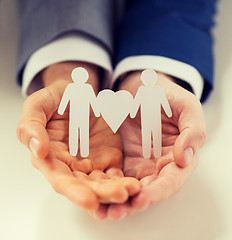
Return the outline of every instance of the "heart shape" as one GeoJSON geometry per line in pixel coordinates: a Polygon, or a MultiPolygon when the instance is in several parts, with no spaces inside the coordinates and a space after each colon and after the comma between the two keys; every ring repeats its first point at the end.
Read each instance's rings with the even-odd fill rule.
{"type": "Polygon", "coordinates": [[[98,106],[98,110],[100,111],[103,118],[110,127],[114,133],[116,133],[118,129],[124,121],[130,112],[133,101],[133,97],[128,91],[122,90],[116,92],[107,89],[100,92],[99,93],[97,97],[98,106]]]}

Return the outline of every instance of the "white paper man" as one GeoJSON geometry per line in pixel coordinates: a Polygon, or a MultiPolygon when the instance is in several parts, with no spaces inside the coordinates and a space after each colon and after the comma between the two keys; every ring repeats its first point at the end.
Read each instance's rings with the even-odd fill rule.
{"type": "Polygon", "coordinates": [[[90,104],[96,117],[101,116],[97,109],[96,102],[96,96],[91,85],[86,83],[89,77],[88,73],[83,67],[78,67],[73,70],[71,76],[74,83],[69,84],[66,88],[58,109],[58,114],[63,115],[69,101],[70,104],[69,115],[69,151],[72,156],[76,156],[78,152],[78,137],[79,135],[80,149],[80,155],[83,157],[87,157],[89,154],[89,122],[90,104]]]}
{"type": "Polygon", "coordinates": [[[134,118],[140,106],[141,112],[141,124],[142,142],[142,146],[143,154],[144,158],[150,158],[151,154],[151,139],[153,139],[153,152],[155,157],[157,158],[161,157],[162,139],[161,116],[161,106],[162,106],[167,116],[171,118],[172,114],[169,104],[162,88],[156,85],[155,85],[158,79],[158,77],[155,71],[151,69],[147,69],[142,72],[141,77],[141,81],[143,82],[144,86],[139,87],[134,100],[134,104],[133,109],[130,114],[131,117],[134,118]]]}

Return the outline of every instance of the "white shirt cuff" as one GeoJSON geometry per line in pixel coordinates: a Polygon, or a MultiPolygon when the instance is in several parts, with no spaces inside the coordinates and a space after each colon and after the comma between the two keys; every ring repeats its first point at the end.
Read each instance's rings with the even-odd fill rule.
{"type": "Polygon", "coordinates": [[[49,43],[42,47],[32,54],[27,63],[24,70],[23,75],[22,92],[25,97],[41,88],[41,82],[33,81],[34,77],[42,70],[52,64],[64,61],[81,61],[91,63],[97,65],[105,70],[105,81],[109,81],[109,80],[112,75],[112,68],[111,59],[109,53],[95,40],[83,34],[79,33],[71,33],[57,39],[49,43]]]}
{"type": "Polygon", "coordinates": [[[195,95],[200,99],[203,91],[204,80],[200,73],[192,66],[186,63],[165,57],[159,56],[142,55],[140,56],[136,56],[128,57],[119,62],[116,67],[113,78],[113,83],[121,76],[130,71],[141,70],[145,69],[150,68],[177,78],[182,80],[188,83],[192,88],[195,95]]]}

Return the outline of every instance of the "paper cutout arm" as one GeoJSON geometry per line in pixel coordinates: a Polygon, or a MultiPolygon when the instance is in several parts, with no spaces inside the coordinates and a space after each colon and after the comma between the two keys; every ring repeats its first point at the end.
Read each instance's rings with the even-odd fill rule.
{"type": "Polygon", "coordinates": [[[141,103],[141,88],[143,87],[140,87],[137,92],[135,97],[132,103],[130,115],[131,118],[135,118],[136,115],[138,111],[139,107],[141,103]]]}
{"type": "Polygon", "coordinates": [[[70,89],[71,91],[70,86],[72,84],[69,84],[66,88],[62,98],[60,102],[60,104],[57,112],[59,113],[57,114],[63,115],[67,106],[69,101],[70,101],[70,89]]]}
{"type": "Polygon", "coordinates": [[[165,95],[164,91],[161,89],[161,94],[162,92],[161,97],[161,104],[167,116],[170,118],[172,117],[172,112],[168,101],[166,96],[165,95]]]}
{"type": "Polygon", "coordinates": [[[100,117],[100,112],[97,99],[93,89],[91,85],[89,85],[90,104],[94,113],[94,114],[96,117],[100,117]]]}

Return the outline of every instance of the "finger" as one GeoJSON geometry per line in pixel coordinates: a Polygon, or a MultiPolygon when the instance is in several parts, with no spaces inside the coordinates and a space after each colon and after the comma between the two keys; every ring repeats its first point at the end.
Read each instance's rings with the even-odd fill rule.
{"type": "Polygon", "coordinates": [[[188,167],[184,168],[178,167],[174,161],[164,167],[157,178],[151,182],[147,180],[148,185],[143,186],[139,194],[135,196],[132,200],[132,206],[141,211],[145,210],[151,205],[167,199],[176,194],[187,180],[196,166],[198,157],[196,156],[188,167]]]}
{"type": "MultiPolygon", "coordinates": [[[[122,167],[122,153],[119,149],[112,147],[100,147],[99,149],[99,135],[95,135],[97,136],[93,136],[90,140],[90,147],[91,149],[90,154],[90,158],[93,159],[92,163],[93,169],[105,170],[106,169],[111,167],[120,168],[122,167]]],[[[107,141],[106,145],[110,141],[107,140],[109,139],[104,136],[103,141],[107,141]]],[[[101,142],[101,144],[105,144],[104,142],[101,142]]]]}
{"type": "Polygon", "coordinates": [[[95,210],[97,209],[99,204],[97,196],[94,194],[92,190],[87,187],[81,182],[72,177],[68,178],[65,176],[61,176],[56,178],[59,180],[54,179],[53,181],[52,179],[52,185],[56,192],[57,192],[65,196],[71,200],[71,201],[87,210],[95,210]]]}
{"type": "Polygon", "coordinates": [[[89,212],[91,216],[92,216],[96,219],[101,220],[103,220],[107,218],[107,215],[108,205],[104,204],[100,204],[99,208],[97,210],[93,211],[91,211],[89,212]]]}
{"type": "Polygon", "coordinates": [[[64,152],[59,152],[59,156],[61,159],[65,159],[66,164],[70,167],[71,170],[76,171],[82,172],[87,174],[91,172],[92,170],[92,165],[91,160],[87,158],[83,159],[78,159],[77,161],[76,157],[71,156],[69,152],[67,151],[62,151],[64,152]]]}
{"type": "Polygon", "coordinates": [[[128,197],[128,192],[127,192],[125,187],[117,181],[113,179],[109,179],[109,178],[105,173],[100,170],[94,170],[91,174],[87,175],[84,173],[77,171],[73,172],[76,177],[84,184],[90,188],[98,197],[100,202],[103,203],[112,203],[112,202],[116,203],[120,203],[126,201],[128,197]]]}
{"type": "Polygon", "coordinates": [[[197,99],[193,98],[191,102],[186,102],[180,112],[178,123],[180,134],[175,143],[173,152],[175,161],[180,167],[185,167],[189,165],[193,159],[194,156],[205,143],[206,141],[206,131],[205,122],[203,114],[202,107],[200,103],[197,99]]]}
{"type": "MultiPolygon", "coordinates": [[[[74,164],[70,167],[73,169],[77,169],[76,170],[86,173],[88,173],[92,171],[92,167],[91,160],[89,159],[82,159],[78,160],[74,159],[76,160],[71,162],[74,164]]],[[[70,156],[69,152],[66,152],[66,154],[69,154],[69,158],[70,156]]]]}
{"type": "Polygon", "coordinates": [[[107,176],[107,174],[100,170],[95,170],[93,171],[89,174],[90,179],[93,180],[108,179],[110,178],[107,176]]]}
{"type": "Polygon", "coordinates": [[[78,180],[83,181],[90,180],[89,176],[86,174],[80,171],[73,171],[73,174],[78,180]]]}
{"type": "Polygon", "coordinates": [[[113,202],[116,203],[120,203],[126,201],[128,197],[128,194],[124,185],[119,183],[119,181],[113,179],[109,179],[109,178],[105,173],[100,170],[94,170],[91,174],[87,175],[84,173],[78,171],[74,171],[73,173],[80,181],[91,189],[99,197],[99,201],[102,203],[109,203],[113,202]]]}
{"type": "Polygon", "coordinates": [[[124,177],[124,175],[121,169],[112,167],[113,168],[109,168],[106,172],[107,176],[112,179],[113,178],[120,178],[124,177]]]}
{"type": "Polygon", "coordinates": [[[138,210],[132,207],[130,202],[128,200],[128,202],[120,204],[111,204],[108,209],[107,216],[109,218],[113,220],[119,220],[131,215],[137,212],[138,212],[138,210]]]}
{"type": "Polygon", "coordinates": [[[141,192],[137,195],[141,195],[136,198],[140,200],[132,199],[133,208],[134,207],[139,211],[143,211],[147,209],[151,204],[151,199],[150,201],[149,196],[144,193],[145,192],[144,188],[146,189],[153,181],[157,179],[156,173],[145,177],[140,180],[141,183],[143,187],[142,186],[141,192]]]}
{"type": "MultiPolygon", "coordinates": [[[[73,174],[68,166],[63,162],[56,159],[47,159],[49,158],[41,159],[37,159],[33,157],[32,161],[37,161],[38,168],[44,175],[52,185],[55,191],[65,196],[71,200],[71,201],[87,210],[94,210],[98,209],[99,205],[98,197],[96,195],[91,189],[84,184],[78,178],[73,176],[73,174]]],[[[82,178],[84,179],[83,173],[82,178]]]]}
{"type": "Polygon", "coordinates": [[[129,196],[133,196],[139,192],[141,188],[141,184],[137,179],[130,177],[126,177],[119,179],[119,182],[125,187],[128,192],[129,196]]]}
{"type": "Polygon", "coordinates": [[[136,194],[140,191],[141,185],[139,181],[135,178],[129,177],[124,177],[124,175],[121,169],[117,168],[111,168],[107,170],[106,173],[109,177],[109,178],[113,179],[118,180],[118,182],[122,184],[126,189],[127,190],[129,195],[132,196],[136,194]]]}
{"type": "Polygon", "coordinates": [[[162,179],[158,179],[152,184],[143,188],[142,189],[140,193],[133,199],[132,198],[132,203],[133,207],[134,207],[140,211],[144,211],[145,210],[152,205],[169,198],[176,193],[177,186],[175,189],[171,187],[177,185],[177,180],[172,183],[170,183],[169,179],[164,179],[160,178],[162,179]],[[165,189],[162,188],[166,187],[165,188],[165,189]]]}
{"type": "Polygon", "coordinates": [[[127,190],[126,190],[124,186],[116,181],[109,179],[103,179],[100,181],[86,181],[85,183],[89,188],[93,190],[99,198],[99,201],[102,203],[120,203],[124,202],[128,199],[129,195],[127,190]]]}

